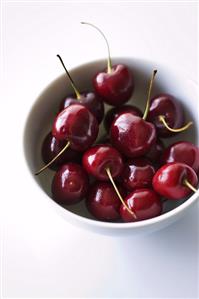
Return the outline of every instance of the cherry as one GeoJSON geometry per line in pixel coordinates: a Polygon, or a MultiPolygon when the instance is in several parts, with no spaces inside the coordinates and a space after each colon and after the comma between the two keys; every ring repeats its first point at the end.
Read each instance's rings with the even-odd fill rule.
{"type": "Polygon", "coordinates": [[[131,215],[124,205],[121,205],[120,210],[120,214],[122,219],[126,222],[131,222],[149,219],[158,216],[162,213],[162,203],[159,197],[153,190],[145,188],[141,189],[138,189],[129,194],[125,199],[125,202],[131,211],[133,211],[136,216],[136,219],[131,215]]]}
{"type": "Polygon", "coordinates": [[[152,146],[156,141],[156,130],[154,124],[150,123],[145,120],[148,114],[150,97],[153,82],[157,71],[154,71],[151,79],[148,94],[147,102],[143,118],[136,116],[129,112],[121,113],[112,124],[110,132],[111,134],[111,140],[113,145],[122,153],[128,157],[132,158],[141,156],[147,153],[152,146]]]}
{"type": "Polygon", "coordinates": [[[152,183],[152,179],[155,173],[155,170],[153,166],[149,160],[145,158],[136,158],[129,161],[127,162],[125,166],[122,174],[123,184],[128,190],[132,191],[133,189],[150,187],[152,183]]]}
{"type": "MultiPolygon", "coordinates": [[[[59,152],[65,147],[67,142],[65,141],[60,141],[55,138],[50,131],[46,136],[43,142],[42,147],[42,157],[45,164],[46,164],[59,154],[59,152]]],[[[62,152],[64,153],[58,157],[50,166],[51,169],[56,170],[62,165],[68,162],[80,162],[81,158],[81,157],[80,153],[74,150],[69,147],[66,151],[62,152]]]]}
{"type": "Polygon", "coordinates": [[[159,139],[158,140],[157,138],[156,143],[154,143],[150,149],[146,154],[146,157],[156,165],[158,165],[160,163],[160,159],[162,154],[164,150],[164,146],[163,142],[159,139]]]}
{"type": "Polygon", "coordinates": [[[79,151],[84,151],[88,148],[93,144],[97,137],[99,128],[98,123],[95,117],[90,113],[88,109],[83,106],[78,104],[73,105],[69,106],[59,113],[55,119],[53,124],[52,135],[59,141],[67,141],[65,146],[56,156],[43,167],[34,174],[37,175],[44,171],[48,167],[68,149],[69,145],[71,149],[79,151]]]}
{"type": "Polygon", "coordinates": [[[192,168],[193,168],[196,173],[198,173],[199,169],[199,148],[190,142],[181,141],[175,143],[171,145],[163,152],[162,159],[162,164],[165,164],[173,162],[179,162],[184,163],[188,165],[192,168]]]}
{"type": "Polygon", "coordinates": [[[141,118],[131,114],[132,113],[123,113],[114,121],[111,127],[111,141],[114,146],[125,155],[128,157],[138,157],[143,155],[148,152],[151,147],[156,141],[156,131],[154,125],[146,121],[141,118]]]}
{"type": "Polygon", "coordinates": [[[107,132],[109,132],[111,125],[116,118],[121,114],[125,112],[128,112],[133,114],[134,115],[142,117],[142,113],[137,107],[130,105],[123,105],[125,106],[115,107],[109,110],[106,114],[104,121],[104,126],[107,132]]]}
{"type": "Polygon", "coordinates": [[[153,178],[153,187],[156,192],[165,197],[169,199],[173,199],[175,200],[182,199],[189,195],[192,191],[196,192],[195,186],[196,187],[198,183],[198,179],[196,174],[193,169],[189,166],[183,163],[175,162],[174,162],[162,166],[156,173],[153,178]]]}
{"type": "Polygon", "coordinates": [[[109,145],[96,145],[85,152],[82,159],[83,166],[85,170],[99,180],[108,181],[109,179],[108,175],[107,174],[107,169],[110,169],[112,177],[114,178],[121,174],[123,167],[123,163],[121,154],[113,147],[109,145]]]}
{"type": "Polygon", "coordinates": [[[89,25],[95,28],[103,37],[106,43],[108,51],[107,69],[96,74],[93,80],[93,84],[96,91],[103,99],[107,103],[114,106],[118,106],[123,104],[129,100],[133,92],[134,88],[134,82],[133,77],[131,72],[126,65],[122,64],[112,65],[110,55],[110,50],[108,42],[103,32],[99,28],[92,24],[84,22],[80,22],[83,24],[89,25]]]}
{"type": "Polygon", "coordinates": [[[70,143],[70,147],[78,151],[83,151],[90,147],[96,139],[99,130],[97,121],[95,117],[90,113],[88,109],[83,106],[78,104],[73,105],[69,106],[59,113],[56,118],[53,125],[52,134],[59,140],[66,140],[70,143]]]}
{"type": "Polygon", "coordinates": [[[63,165],[60,169],[55,175],[53,179],[51,188],[52,190],[52,195],[54,200],[59,203],[70,205],[70,204],[74,204],[80,201],[86,196],[88,189],[89,179],[88,181],[88,176],[85,171],[80,165],[73,163],[70,163],[63,165]]]}
{"type": "MultiPolygon", "coordinates": [[[[86,204],[88,209],[93,216],[99,220],[110,221],[118,220],[120,217],[119,209],[120,211],[121,202],[113,187],[110,183],[106,182],[96,182],[90,189],[87,197],[86,204]]],[[[118,187],[120,193],[124,196],[126,195],[125,192],[121,186],[118,187]]]]}
{"type": "MultiPolygon", "coordinates": [[[[113,147],[109,145],[96,145],[88,150],[84,153],[82,161],[84,169],[90,174],[96,178],[101,181],[106,181],[110,180],[117,195],[122,203],[123,204],[125,205],[124,201],[113,179],[121,174],[123,169],[123,163],[121,154],[113,147]]],[[[127,206],[127,210],[133,215],[131,216],[137,217],[130,211],[127,206]]]]}
{"type": "Polygon", "coordinates": [[[186,126],[182,127],[184,120],[184,115],[182,107],[180,103],[172,96],[168,94],[160,94],[155,97],[151,100],[150,107],[148,115],[147,120],[151,122],[156,126],[158,135],[161,137],[168,137],[173,136],[175,132],[176,133],[186,130],[191,124],[192,126],[192,122],[189,122],[186,126]]]}
{"type": "Polygon", "coordinates": [[[99,123],[101,122],[104,116],[104,105],[102,99],[96,93],[89,91],[85,91],[80,93],[77,89],[73,80],[70,74],[66,68],[64,63],[60,55],[57,55],[70,81],[72,87],[75,93],[75,94],[70,95],[64,99],[62,101],[60,105],[60,111],[61,111],[70,105],[79,103],[80,104],[84,106],[95,116],[99,123]]]}
{"type": "Polygon", "coordinates": [[[76,99],[74,95],[72,95],[64,99],[61,103],[60,107],[60,111],[61,111],[70,105],[79,103],[86,107],[96,118],[99,124],[102,120],[104,116],[104,105],[102,99],[101,99],[93,92],[82,92],[78,100],[76,99]]]}

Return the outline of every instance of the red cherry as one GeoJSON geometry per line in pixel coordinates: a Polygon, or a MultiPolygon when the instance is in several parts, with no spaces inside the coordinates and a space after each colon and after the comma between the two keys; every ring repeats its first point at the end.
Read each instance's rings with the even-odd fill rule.
{"type": "Polygon", "coordinates": [[[52,182],[52,195],[54,200],[59,203],[70,205],[70,204],[74,204],[80,201],[86,196],[88,189],[88,183],[89,183],[87,174],[86,173],[83,168],[79,165],[74,163],[69,163],[64,165],[60,168],[60,169],[55,175],[52,182]]]}
{"type": "Polygon", "coordinates": [[[128,112],[121,113],[112,123],[110,132],[112,144],[122,153],[126,156],[132,158],[141,156],[147,153],[156,141],[156,130],[154,124],[150,123],[145,120],[148,114],[149,109],[150,97],[153,83],[157,70],[154,70],[151,77],[149,87],[146,105],[144,113],[142,118],[134,115],[128,112]]]}
{"type": "Polygon", "coordinates": [[[118,106],[123,104],[130,99],[134,89],[134,82],[132,74],[128,67],[123,64],[112,65],[110,55],[110,50],[108,42],[103,32],[99,28],[92,24],[85,22],[80,22],[83,24],[89,25],[96,29],[103,37],[106,43],[108,52],[107,69],[101,72],[97,73],[93,80],[93,84],[96,91],[103,99],[107,103],[114,106],[118,106]]]}
{"type": "Polygon", "coordinates": [[[156,143],[154,143],[150,149],[146,154],[146,157],[156,165],[158,165],[160,162],[160,158],[162,154],[164,149],[164,145],[162,141],[159,138],[158,140],[157,138],[156,143]]]}
{"type": "Polygon", "coordinates": [[[157,129],[158,136],[163,137],[169,137],[174,135],[174,133],[167,129],[163,123],[160,119],[160,116],[163,116],[166,122],[170,128],[176,129],[182,127],[184,120],[184,115],[182,107],[180,103],[173,96],[166,94],[160,94],[155,97],[151,100],[149,113],[148,114],[147,120],[155,125],[157,129]]]}
{"type": "MultiPolygon", "coordinates": [[[[42,157],[45,164],[49,163],[55,156],[57,156],[60,151],[65,147],[67,142],[65,141],[61,141],[57,140],[53,135],[52,137],[52,132],[48,133],[43,142],[42,147],[42,157]]],[[[68,162],[80,162],[81,158],[81,157],[80,153],[74,150],[69,147],[66,151],[62,152],[64,153],[58,157],[49,167],[54,170],[56,170],[62,165],[68,162]]]]}
{"type": "Polygon", "coordinates": [[[199,169],[199,148],[190,142],[181,141],[175,143],[171,145],[166,149],[165,150],[162,156],[162,164],[165,164],[173,162],[179,162],[184,163],[188,165],[192,168],[193,168],[196,173],[198,173],[199,169]]]}
{"type": "Polygon", "coordinates": [[[111,67],[111,72],[108,72],[108,70],[105,70],[101,72],[97,73],[93,80],[93,84],[96,91],[103,99],[104,101],[110,105],[117,106],[119,106],[123,104],[129,100],[133,92],[134,88],[133,76],[128,67],[122,64],[118,64],[111,67]]]}
{"type": "Polygon", "coordinates": [[[152,179],[155,173],[155,170],[153,166],[150,161],[145,158],[136,158],[129,161],[126,164],[123,171],[121,176],[123,180],[123,184],[127,189],[131,191],[134,189],[141,188],[150,187],[152,183],[152,179]]]}
{"type": "Polygon", "coordinates": [[[80,104],[86,107],[96,118],[99,124],[102,120],[104,116],[104,104],[101,98],[93,92],[81,92],[81,93],[78,100],[75,94],[70,96],[69,96],[63,100],[62,101],[60,107],[60,111],[61,111],[70,105],[75,104],[80,104]]]}
{"type": "Polygon", "coordinates": [[[116,118],[121,114],[125,112],[129,112],[133,114],[134,115],[142,117],[142,113],[137,107],[130,105],[123,105],[125,106],[116,107],[109,110],[106,114],[104,121],[104,125],[107,132],[109,132],[111,125],[116,118]]]}
{"type": "MultiPolygon", "coordinates": [[[[106,221],[111,221],[118,220],[120,217],[119,209],[120,209],[121,204],[120,200],[111,184],[106,182],[97,182],[90,188],[86,203],[88,209],[93,216],[99,220],[106,221]]],[[[118,187],[119,190],[122,195],[125,196],[125,192],[122,187],[118,187]]]]}
{"type": "Polygon", "coordinates": [[[130,113],[123,113],[112,123],[111,130],[111,140],[113,145],[122,153],[128,157],[138,157],[143,155],[147,153],[156,141],[156,131],[154,125],[137,116],[133,115],[130,113]]]}
{"type": "Polygon", "coordinates": [[[87,172],[95,177],[99,180],[108,181],[109,179],[108,175],[107,174],[107,169],[109,169],[113,178],[116,177],[121,174],[123,167],[123,163],[121,154],[113,147],[109,145],[97,145],[89,149],[84,153],[82,161],[84,168],[87,172]]]}
{"type": "Polygon", "coordinates": [[[156,192],[165,197],[169,199],[173,199],[175,200],[182,199],[186,197],[192,192],[190,188],[187,186],[187,182],[193,186],[194,190],[198,183],[198,179],[196,174],[193,169],[189,166],[183,163],[173,162],[175,163],[170,163],[163,166],[157,171],[153,178],[153,187],[156,192]]]}
{"type": "Polygon", "coordinates": [[[122,219],[126,222],[131,222],[149,219],[160,215],[162,211],[162,205],[161,201],[159,197],[154,191],[149,189],[144,188],[142,189],[138,189],[134,191],[127,196],[125,200],[126,205],[128,206],[130,210],[134,212],[137,218],[133,217],[129,212],[124,205],[121,205],[120,210],[120,214],[122,219]]]}
{"type": "Polygon", "coordinates": [[[98,127],[98,123],[95,117],[90,113],[88,109],[79,104],[69,106],[59,113],[56,118],[54,122],[52,132],[53,136],[59,140],[66,140],[70,142],[70,147],[78,151],[83,151],[90,147],[93,144],[97,137],[99,128],[98,127]]]}

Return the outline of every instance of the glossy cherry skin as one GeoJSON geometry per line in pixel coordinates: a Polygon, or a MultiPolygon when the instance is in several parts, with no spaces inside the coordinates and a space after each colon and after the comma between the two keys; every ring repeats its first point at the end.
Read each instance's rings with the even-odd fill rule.
{"type": "Polygon", "coordinates": [[[164,146],[163,142],[159,139],[158,140],[157,138],[156,143],[154,143],[150,149],[146,154],[146,157],[156,165],[159,165],[161,158],[163,152],[165,147],[164,146]]]}
{"type": "Polygon", "coordinates": [[[122,153],[126,156],[132,158],[141,156],[147,153],[156,141],[156,130],[153,124],[145,121],[141,118],[130,113],[123,113],[112,123],[110,132],[111,134],[111,141],[114,146],[122,153]]]}
{"type": "Polygon", "coordinates": [[[195,187],[196,187],[198,183],[198,179],[196,174],[193,169],[189,166],[183,163],[174,162],[162,166],[156,173],[153,178],[153,187],[156,192],[165,197],[168,199],[179,200],[177,199],[182,199],[189,195],[192,191],[186,186],[184,184],[184,180],[187,179],[190,184],[195,187]]]}
{"type": "Polygon", "coordinates": [[[68,205],[73,204],[74,204],[80,201],[86,196],[88,189],[89,185],[89,181],[88,176],[84,169],[79,165],[74,163],[69,163],[64,165],[63,165],[55,175],[53,179],[51,189],[53,198],[56,202],[68,205]]]}
{"type": "Polygon", "coordinates": [[[91,175],[101,181],[109,181],[108,175],[107,174],[106,169],[109,168],[112,176],[114,178],[121,174],[123,167],[123,162],[121,154],[113,147],[109,145],[97,145],[89,149],[84,153],[82,161],[84,169],[91,175]]]}
{"type": "Polygon", "coordinates": [[[125,106],[115,107],[109,110],[106,114],[104,121],[104,126],[107,132],[109,132],[111,125],[116,118],[122,113],[127,112],[132,113],[134,115],[142,117],[142,112],[137,107],[130,105],[123,105],[125,106]]]}
{"type": "Polygon", "coordinates": [[[102,97],[105,102],[109,104],[114,106],[118,106],[122,105],[129,100],[133,92],[134,88],[134,83],[133,76],[131,72],[128,68],[128,67],[122,64],[118,64],[113,66],[112,67],[111,73],[108,73],[107,70],[97,73],[93,80],[93,84],[96,92],[102,97]]]}
{"type": "MultiPolygon", "coordinates": [[[[65,141],[60,141],[55,138],[52,134],[51,132],[46,135],[46,136],[43,142],[41,151],[42,153],[42,158],[45,164],[49,162],[63,149],[67,142],[65,141]]],[[[81,160],[81,156],[80,152],[74,150],[69,147],[69,148],[60,155],[49,167],[50,168],[54,170],[56,170],[62,165],[68,162],[80,162],[81,160]]]]}
{"type": "MultiPolygon", "coordinates": [[[[114,221],[119,219],[120,215],[119,210],[120,210],[121,202],[116,193],[111,183],[105,182],[96,182],[90,189],[87,198],[86,203],[87,207],[90,212],[96,219],[104,221],[114,221]]],[[[125,196],[126,194],[122,187],[118,186],[119,191],[122,196],[125,196]]]]}
{"type": "Polygon", "coordinates": [[[155,169],[152,164],[148,159],[144,158],[135,158],[131,160],[130,160],[125,164],[124,169],[121,176],[123,180],[123,186],[129,190],[130,191],[135,190],[133,189],[150,187],[152,183],[152,179],[155,173],[155,169]]]}
{"type": "Polygon", "coordinates": [[[161,215],[162,211],[162,203],[158,194],[154,191],[150,189],[144,188],[142,189],[138,189],[129,194],[125,199],[125,202],[132,212],[134,212],[136,216],[136,218],[128,211],[124,205],[121,205],[120,210],[120,214],[123,221],[128,222],[132,222],[144,220],[152,218],[161,215]]]}
{"type": "Polygon", "coordinates": [[[100,124],[104,116],[104,104],[101,98],[93,92],[82,92],[80,96],[80,99],[77,99],[75,94],[69,96],[63,100],[62,101],[60,107],[60,111],[73,104],[80,104],[87,108],[95,117],[100,124]]]}
{"type": "Polygon", "coordinates": [[[181,105],[173,96],[166,94],[161,94],[154,97],[151,101],[150,108],[147,119],[148,121],[153,123],[156,127],[158,136],[161,137],[168,137],[172,136],[176,134],[168,130],[159,119],[160,115],[164,116],[167,123],[171,128],[179,128],[183,126],[184,120],[184,113],[181,105]]]}
{"type": "Polygon", "coordinates": [[[93,144],[97,137],[99,128],[98,123],[95,117],[91,114],[89,110],[83,106],[78,104],[74,104],[69,106],[59,113],[55,119],[53,126],[52,132],[53,136],[59,140],[66,140],[70,142],[70,147],[78,151],[83,151],[90,147],[93,144]]]}
{"type": "Polygon", "coordinates": [[[179,162],[184,163],[188,165],[192,168],[193,168],[196,173],[198,173],[199,169],[199,148],[193,144],[189,142],[181,141],[182,142],[177,142],[169,146],[164,152],[161,160],[163,165],[164,164],[165,164],[173,162],[179,162]]]}

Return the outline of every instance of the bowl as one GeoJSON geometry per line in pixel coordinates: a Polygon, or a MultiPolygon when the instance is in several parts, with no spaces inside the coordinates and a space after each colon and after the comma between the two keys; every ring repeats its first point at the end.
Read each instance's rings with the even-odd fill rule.
{"type": "MultiPolygon", "coordinates": [[[[24,153],[28,168],[28,172],[32,175],[33,183],[32,188],[40,188],[41,192],[41,200],[47,200],[52,207],[68,222],[72,223],[97,233],[102,233],[110,235],[123,235],[147,233],[163,228],[174,222],[185,214],[197,200],[199,196],[199,192],[197,192],[184,201],[168,201],[164,207],[164,213],[160,216],[147,220],[131,223],[114,223],[97,221],[91,216],[85,207],[84,201],[72,206],[62,206],[58,204],[51,199],[51,195],[50,186],[54,172],[48,169],[39,176],[34,175],[35,171],[39,169],[43,164],[41,157],[41,145],[45,136],[51,129],[54,117],[58,111],[59,104],[64,97],[72,92],[71,84],[64,73],[48,85],[36,100],[30,111],[25,124],[24,135],[24,153]]],[[[160,63],[140,59],[119,57],[113,59],[113,63],[124,63],[130,68],[134,75],[135,83],[135,90],[133,95],[129,102],[137,106],[143,110],[146,100],[149,80],[154,69],[158,70],[153,89],[152,95],[163,92],[169,93],[173,95],[182,102],[185,112],[186,120],[193,120],[194,124],[190,129],[171,138],[165,139],[165,145],[180,140],[186,140],[198,145],[199,135],[199,127],[198,106],[197,86],[195,82],[189,78],[180,70],[173,69],[160,63]]],[[[79,90],[92,89],[92,77],[99,71],[106,67],[106,59],[102,59],[84,64],[70,70],[71,75],[78,86],[79,90]]],[[[104,134],[103,124],[100,128],[100,135],[104,134]]],[[[111,108],[107,104],[106,109],[111,108]]]]}

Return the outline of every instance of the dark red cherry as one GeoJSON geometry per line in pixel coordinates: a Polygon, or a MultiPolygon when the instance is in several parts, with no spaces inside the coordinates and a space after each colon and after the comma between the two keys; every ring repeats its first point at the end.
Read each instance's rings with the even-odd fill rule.
{"type": "Polygon", "coordinates": [[[182,199],[189,195],[192,191],[187,185],[187,181],[190,184],[194,187],[196,187],[198,183],[198,179],[196,174],[193,169],[189,166],[183,163],[174,162],[162,166],[156,173],[153,178],[153,187],[156,192],[165,197],[169,199],[173,199],[175,200],[182,199]]]}
{"type": "Polygon", "coordinates": [[[165,164],[173,162],[179,162],[184,163],[188,165],[192,168],[193,168],[196,173],[198,173],[199,169],[199,148],[190,142],[181,141],[175,143],[171,145],[166,149],[165,150],[162,156],[162,164],[165,164]]]}
{"type": "Polygon", "coordinates": [[[133,92],[134,88],[134,83],[133,76],[131,72],[128,68],[128,67],[122,64],[118,64],[111,67],[111,71],[105,70],[98,73],[96,75],[93,80],[93,84],[96,91],[104,100],[104,101],[110,105],[114,106],[118,106],[122,105],[129,100],[133,92]]]}
{"type": "Polygon", "coordinates": [[[88,109],[83,106],[78,104],[69,106],[59,113],[56,118],[54,122],[52,132],[53,136],[59,140],[66,140],[70,142],[70,147],[78,151],[83,151],[90,147],[93,144],[97,137],[99,128],[98,123],[95,117],[90,113],[88,109]]]}
{"type": "Polygon", "coordinates": [[[110,132],[111,134],[111,140],[113,145],[122,153],[128,157],[138,157],[143,155],[147,153],[156,141],[156,132],[155,128],[153,124],[148,122],[141,118],[130,113],[122,113],[112,124],[110,132]]]}
{"type": "Polygon", "coordinates": [[[175,134],[167,129],[160,119],[160,116],[163,116],[168,126],[174,129],[182,127],[184,120],[184,113],[181,105],[173,96],[166,94],[160,94],[155,97],[151,100],[149,113],[148,114],[147,120],[155,125],[157,130],[158,136],[163,137],[169,137],[175,134]]]}
{"type": "Polygon", "coordinates": [[[143,188],[150,187],[152,183],[152,179],[155,173],[155,169],[152,164],[148,159],[144,158],[135,158],[127,162],[124,167],[124,169],[121,176],[122,178],[124,187],[131,191],[138,188],[143,188]]]}
{"type": "Polygon", "coordinates": [[[107,132],[109,132],[111,125],[116,118],[122,113],[127,112],[132,113],[134,115],[142,117],[142,113],[137,107],[130,105],[123,105],[125,106],[116,107],[109,110],[106,114],[104,121],[104,126],[107,132]]]}
{"type": "Polygon", "coordinates": [[[52,182],[52,195],[54,200],[59,203],[70,205],[70,204],[74,204],[80,201],[86,196],[88,189],[89,179],[88,181],[88,176],[85,171],[80,165],[73,163],[70,163],[63,165],[60,169],[55,175],[52,182]]]}
{"type": "MultiPolygon", "coordinates": [[[[46,164],[50,161],[56,156],[57,156],[60,151],[64,148],[67,142],[65,141],[61,141],[57,140],[54,136],[53,137],[51,132],[46,135],[46,136],[43,142],[42,147],[42,157],[45,164],[46,164]]],[[[69,148],[60,155],[49,167],[54,170],[56,170],[62,165],[68,162],[80,162],[81,160],[81,154],[77,151],[74,150],[69,147],[69,148]]]]}
{"type": "Polygon", "coordinates": [[[162,203],[159,197],[153,190],[144,188],[142,189],[138,189],[134,191],[127,196],[125,200],[126,205],[128,206],[130,210],[134,212],[137,218],[133,217],[124,205],[121,205],[120,210],[120,214],[122,219],[126,222],[131,222],[149,219],[158,216],[162,213],[162,203]]]}
{"type": "Polygon", "coordinates": [[[154,143],[150,149],[146,154],[146,157],[156,165],[158,165],[160,163],[160,159],[165,147],[164,146],[163,142],[159,139],[158,140],[157,138],[156,143],[154,143]]]}
{"type": "Polygon", "coordinates": [[[75,94],[70,96],[69,96],[63,100],[62,101],[60,107],[60,111],[61,111],[67,107],[72,104],[78,104],[78,103],[86,107],[96,118],[99,124],[101,122],[104,116],[104,104],[101,98],[93,92],[81,92],[81,93],[78,100],[75,94]]]}
{"type": "Polygon", "coordinates": [[[109,180],[106,169],[110,169],[111,174],[113,178],[116,177],[121,174],[123,167],[123,163],[121,154],[113,147],[109,145],[97,145],[89,149],[84,153],[82,161],[84,169],[90,174],[98,179],[98,180],[107,181],[109,180]]]}
{"type": "Polygon", "coordinates": [[[119,106],[123,104],[129,100],[133,92],[134,88],[134,81],[132,73],[126,65],[122,64],[112,65],[110,54],[110,50],[108,42],[103,32],[96,26],[90,23],[84,22],[80,22],[83,24],[89,25],[96,29],[103,37],[106,43],[107,48],[108,52],[107,69],[97,73],[93,79],[93,83],[95,90],[100,97],[102,97],[105,102],[111,105],[115,106],[119,106]]]}
{"type": "MultiPolygon", "coordinates": [[[[104,221],[114,221],[119,219],[120,218],[120,214],[119,212],[121,204],[120,200],[117,195],[111,183],[105,182],[96,182],[90,189],[87,198],[86,203],[87,207],[90,212],[96,219],[104,221]]],[[[122,187],[118,187],[120,193],[124,196],[126,195],[126,194],[122,187]]]]}

